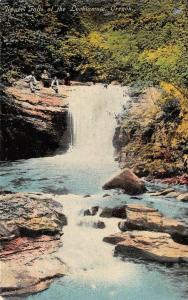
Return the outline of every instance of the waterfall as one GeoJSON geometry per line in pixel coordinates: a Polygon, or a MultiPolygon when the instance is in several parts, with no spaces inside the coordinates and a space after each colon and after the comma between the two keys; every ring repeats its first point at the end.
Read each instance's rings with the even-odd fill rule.
{"type": "Polygon", "coordinates": [[[71,150],[75,155],[79,156],[79,160],[86,160],[87,158],[96,162],[100,160],[112,159],[114,150],[113,148],[112,141],[116,125],[116,120],[115,116],[120,112],[122,105],[126,100],[123,96],[123,88],[119,86],[110,86],[106,89],[102,84],[98,84],[88,87],[81,86],[72,91],[71,96],[69,99],[69,108],[72,127],[71,150]]]}

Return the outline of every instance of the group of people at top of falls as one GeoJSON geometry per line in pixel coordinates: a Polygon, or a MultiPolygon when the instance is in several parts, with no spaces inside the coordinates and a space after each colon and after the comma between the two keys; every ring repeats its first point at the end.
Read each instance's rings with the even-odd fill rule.
{"type": "MultiPolygon", "coordinates": [[[[52,88],[57,95],[59,91],[59,81],[57,77],[56,75],[53,79],[52,79],[47,71],[48,70],[44,70],[42,74],[41,75],[41,80],[45,88],[52,88]]],[[[38,90],[40,90],[39,83],[36,78],[35,75],[34,70],[30,75],[25,78],[25,80],[29,85],[30,90],[33,94],[34,93],[38,90]]],[[[66,85],[70,85],[70,75],[67,71],[64,81],[65,86],[66,85]]]]}

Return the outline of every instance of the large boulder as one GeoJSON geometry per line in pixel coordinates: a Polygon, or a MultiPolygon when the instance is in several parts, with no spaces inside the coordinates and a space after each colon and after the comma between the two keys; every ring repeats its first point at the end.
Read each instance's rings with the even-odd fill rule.
{"type": "Polygon", "coordinates": [[[146,190],[145,183],[139,178],[129,169],[125,168],[120,172],[115,175],[109,180],[104,184],[103,189],[107,190],[112,189],[123,189],[125,193],[132,195],[135,195],[144,193],[146,190]]]}
{"type": "Polygon", "coordinates": [[[182,263],[180,262],[188,263],[188,247],[184,245],[174,242],[171,237],[168,233],[153,232],[145,231],[130,231],[132,232],[121,233],[117,233],[110,236],[104,238],[104,241],[112,244],[116,244],[115,251],[115,255],[122,255],[126,257],[136,258],[141,259],[160,262],[161,263],[182,263]]]}

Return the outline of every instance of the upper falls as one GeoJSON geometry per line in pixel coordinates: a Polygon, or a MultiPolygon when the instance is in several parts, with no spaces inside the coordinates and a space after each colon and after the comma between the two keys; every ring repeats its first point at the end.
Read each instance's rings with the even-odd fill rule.
{"type": "Polygon", "coordinates": [[[110,85],[106,89],[102,84],[98,84],[88,87],[82,86],[74,88],[69,99],[69,103],[70,117],[72,129],[71,136],[71,153],[83,162],[89,160],[93,163],[99,162],[104,164],[108,159],[113,160],[113,153],[114,151],[112,143],[116,125],[116,116],[120,111],[127,98],[123,96],[123,87],[110,85]]]}

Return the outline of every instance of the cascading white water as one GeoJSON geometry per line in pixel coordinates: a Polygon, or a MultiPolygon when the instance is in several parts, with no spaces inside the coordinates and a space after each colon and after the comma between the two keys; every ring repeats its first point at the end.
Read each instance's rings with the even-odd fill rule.
{"type": "MultiPolygon", "coordinates": [[[[73,88],[69,100],[70,122],[73,126],[72,131],[72,142],[69,153],[62,157],[64,167],[66,159],[74,165],[74,173],[78,168],[78,178],[83,176],[82,174],[86,172],[85,180],[80,182],[87,187],[87,192],[90,192],[89,185],[90,180],[101,189],[102,185],[101,178],[103,181],[103,173],[108,173],[108,170],[112,171],[114,165],[113,154],[114,150],[112,142],[116,124],[116,120],[115,116],[121,111],[122,105],[128,100],[124,96],[123,92],[125,89],[119,86],[110,86],[106,88],[102,85],[98,84],[93,86],[87,87],[82,86],[73,88]]],[[[63,247],[58,253],[70,268],[71,277],[77,280],[82,280],[89,281],[94,285],[100,282],[117,281],[125,278],[125,269],[121,262],[117,259],[113,258],[112,249],[109,245],[102,242],[103,237],[108,235],[118,230],[118,219],[105,220],[105,229],[102,230],[93,228],[93,224],[100,219],[99,214],[94,217],[87,217],[83,216],[83,209],[86,209],[99,198],[103,199],[101,193],[90,196],[89,200],[79,195],[68,195],[63,197],[63,201],[64,212],[68,217],[68,226],[64,228],[63,247]],[[106,273],[107,268],[109,272],[106,273]]],[[[126,269],[129,270],[129,279],[133,271],[129,264],[126,269]]],[[[62,203],[62,197],[56,198],[62,203]]]]}
{"type": "Polygon", "coordinates": [[[120,112],[122,105],[126,100],[123,96],[123,88],[119,86],[110,86],[106,88],[102,85],[94,85],[86,88],[82,86],[73,90],[69,99],[69,108],[72,119],[73,128],[72,131],[72,143],[71,148],[75,155],[79,156],[79,159],[83,161],[88,159],[98,161],[103,161],[108,159],[113,160],[113,148],[112,141],[116,125],[116,121],[115,116],[120,112]]]}

